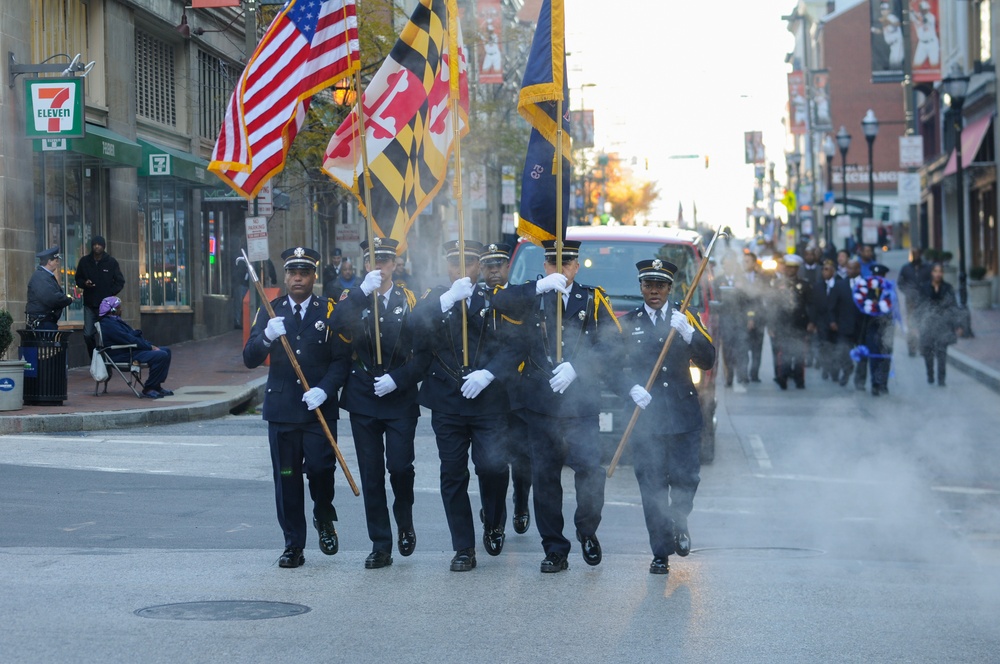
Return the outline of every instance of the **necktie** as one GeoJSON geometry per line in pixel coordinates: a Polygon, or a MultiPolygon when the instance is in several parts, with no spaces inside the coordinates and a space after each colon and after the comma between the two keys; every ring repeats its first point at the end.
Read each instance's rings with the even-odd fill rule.
{"type": "Polygon", "coordinates": [[[655,311],[653,311],[651,315],[651,319],[654,327],[656,326],[659,312],[655,311]]]}
{"type": "Polygon", "coordinates": [[[302,309],[301,304],[295,304],[294,309],[295,317],[299,320],[303,319],[302,318],[302,309]]]}

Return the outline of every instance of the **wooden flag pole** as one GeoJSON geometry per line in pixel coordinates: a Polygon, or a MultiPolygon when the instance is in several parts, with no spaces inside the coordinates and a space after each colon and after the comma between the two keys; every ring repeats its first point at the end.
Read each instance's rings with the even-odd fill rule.
{"type": "MultiPolygon", "coordinates": [[[[315,408],[314,411],[327,438],[330,443],[342,470],[355,496],[359,496],[360,492],[347,465],[345,460],[320,408],[315,408]]],[[[265,309],[270,318],[275,318],[275,313],[245,251],[241,250],[242,256],[241,260],[246,263],[249,275],[255,286],[265,309]]],[[[280,335],[280,340],[287,356],[300,382],[304,393],[310,389],[308,382],[285,335],[280,335]]],[[[336,400],[336,394],[328,395],[336,400]]]]}
{"type": "MultiPolygon", "coordinates": [[[[452,0],[447,3],[449,41],[448,45],[449,63],[449,82],[455,161],[453,185],[453,196],[456,202],[459,235],[458,244],[460,271],[463,277],[467,276],[466,267],[464,223],[464,210],[462,194],[461,134],[460,98],[461,94],[460,75],[460,50],[458,46],[458,20],[457,3],[452,0]]],[[[463,368],[469,366],[469,350],[467,308],[465,299],[461,301],[462,311],[463,368]]]]}
{"type": "MultiPolygon", "coordinates": [[[[562,272],[563,239],[564,235],[563,227],[564,223],[562,216],[562,204],[563,192],[562,181],[564,176],[563,172],[562,147],[564,138],[562,119],[564,101],[560,98],[557,102],[557,115],[556,119],[557,125],[555,151],[556,213],[555,233],[556,263],[556,271],[562,272]]],[[[562,294],[557,292],[556,321],[556,365],[562,362],[562,341],[563,315],[562,294]]]]}
{"type": "MultiPolygon", "coordinates": [[[[693,295],[698,288],[716,242],[723,233],[720,226],[703,257],[691,286],[684,298],[679,309],[682,313],[686,312],[693,295]]],[[[626,429],[620,441],[607,471],[607,477],[611,477],[619,461],[640,413],[641,409],[636,406],[626,429]]],[[[672,327],[666,339],[645,387],[646,391],[650,391],[657,378],[668,351],[677,333],[677,329],[672,327]]]]}
{"type": "MultiPolygon", "coordinates": [[[[358,127],[360,125],[360,147],[364,177],[364,188],[366,228],[369,262],[371,271],[376,269],[374,224],[371,202],[371,184],[366,136],[365,115],[363,105],[363,96],[361,88],[360,72],[356,71],[352,77],[357,98],[358,127]]],[[[379,293],[377,288],[371,295],[372,300],[376,357],[376,374],[382,375],[383,365],[379,316],[379,293]]]]}

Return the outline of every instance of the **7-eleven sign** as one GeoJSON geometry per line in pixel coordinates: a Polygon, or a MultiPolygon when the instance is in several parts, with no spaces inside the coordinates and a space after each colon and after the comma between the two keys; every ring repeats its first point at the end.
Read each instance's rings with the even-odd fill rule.
{"type": "Polygon", "coordinates": [[[26,79],[26,133],[28,138],[81,138],[85,136],[84,124],[83,78],[72,79],[26,79]]]}

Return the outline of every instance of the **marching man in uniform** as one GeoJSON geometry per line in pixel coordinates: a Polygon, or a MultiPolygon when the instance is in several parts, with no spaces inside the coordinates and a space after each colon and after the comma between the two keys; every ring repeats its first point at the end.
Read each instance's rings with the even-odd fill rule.
{"type": "Polygon", "coordinates": [[[303,470],[309,480],[309,490],[313,503],[313,524],[318,532],[320,550],[327,555],[335,555],[340,547],[334,523],[338,516],[333,505],[334,493],[335,454],[313,410],[320,407],[334,436],[338,412],[336,393],[347,370],[348,345],[335,341],[331,323],[335,303],[327,298],[312,296],[320,254],[312,249],[297,247],[283,252],[286,295],[270,302],[276,316],[269,319],[258,311],[243,353],[244,364],[251,369],[271,358],[263,406],[263,419],[267,421],[278,520],[284,534],[285,549],[279,559],[279,567],[294,568],[305,564],[303,550],[307,537],[303,478],[303,470]],[[305,392],[286,353],[277,339],[285,336],[311,388],[305,392]]]}
{"type": "Polygon", "coordinates": [[[691,313],[672,309],[668,300],[677,267],[671,263],[655,259],[636,263],[644,305],[622,316],[626,353],[625,368],[621,378],[622,393],[628,392],[635,404],[646,411],[637,421],[633,444],[633,466],[640,490],[653,558],[649,571],[653,574],[669,573],[668,555],[675,553],[683,557],[691,551],[687,519],[693,508],[693,499],[700,480],[700,441],[704,422],[699,399],[690,374],[691,364],[704,371],[713,368],[716,354],[712,341],[698,317],[691,313]],[[650,393],[644,388],[672,327],[677,331],[650,393]]]}
{"type": "Polygon", "coordinates": [[[415,548],[416,537],[413,525],[415,434],[419,412],[417,389],[422,369],[413,359],[411,313],[417,299],[411,291],[392,283],[398,240],[375,237],[374,262],[365,239],[361,244],[367,274],[360,286],[344,292],[337,307],[336,326],[350,341],[352,353],[352,365],[341,394],[340,407],[349,412],[362,486],[368,531],[374,549],[365,562],[365,569],[379,569],[391,565],[392,535],[385,485],[385,474],[387,469],[394,498],[393,511],[398,531],[397,544],[401,556],[409,556],[415,548]],[[378,314],[382,365],[378,366],[372,293],[379,295],[378,314]]]}
{"type": "Polygon", "coordinates": [[[606,475],[601,463],[598,417],[600,411],[601,379],[611,366],[621,329],[603,290],[574,282],[579,268],[580,241],[563,241],[562,266],[557,266],[555,240],[544,242],[546,277],[497,291],[493,298],[496,311],[521,322],[527,336],[529,356],[521,376],[521,389],[528,416],[531,449],[533,498],[536,523],[546,555],[539,568],[542,573],[557,573],[567,569],[571,543],[563,534],[563,494],[561,476],[564,464],[574,470],[577,505],[574,522],[585,562],[593,567],[602,561],[602,547],[596,535],[603,509],[606,475]],[[562,361],[557,361],[557,307],[562,307],[562,361]]]}

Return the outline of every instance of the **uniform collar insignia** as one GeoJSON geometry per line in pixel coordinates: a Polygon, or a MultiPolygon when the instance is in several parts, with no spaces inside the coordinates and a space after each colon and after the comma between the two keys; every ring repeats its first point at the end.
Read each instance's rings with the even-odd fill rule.
{"type": "Polygon", "coordinates": [[[324,321],[321,320],[317,320],[315,324],[315,328],[320,331],[322,331],[325,329],[325,325],[324,321]]]}

